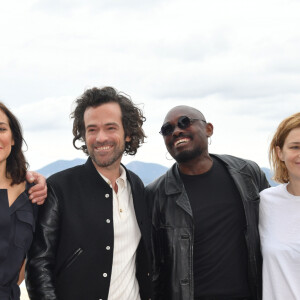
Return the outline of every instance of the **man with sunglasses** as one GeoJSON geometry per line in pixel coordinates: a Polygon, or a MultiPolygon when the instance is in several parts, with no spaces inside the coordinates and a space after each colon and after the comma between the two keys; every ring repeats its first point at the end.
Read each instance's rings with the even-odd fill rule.
{"type": "Polygon", "coordinates": [[[164,175],[149,185],[146,189],[152,220],[153,265],[154,299],[191,300],[236,300],[241,299],[261,300],[261,270],[262,264],[258,231],[258,214],[259,192],[269,186],[264,174],[254,162],[227,155],[213,155],[208,152],[208,139],[213,133],[213,125],[206,122],[205,118],[201,112],[194,108],[187,106],[177,106],[169,111],[165,118],[161,131],[167,149],[176,162],[164,175]]]}

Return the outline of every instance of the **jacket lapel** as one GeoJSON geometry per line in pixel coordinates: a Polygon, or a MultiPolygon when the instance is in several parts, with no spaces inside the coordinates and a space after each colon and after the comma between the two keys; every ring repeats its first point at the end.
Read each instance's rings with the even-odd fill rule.
{"type": "Polygon", "coordinates": [[[172,197],[175,195],[177,196],[173,198],[176,199],[176,204],[180,207],[187,213],[192,217],[192,211],[190,203],[182,181],[178,170],[178,165],[175,163],[172,167],[172,168],[168,170],[166,176],[165,189],[167,196],[172,197]]]}

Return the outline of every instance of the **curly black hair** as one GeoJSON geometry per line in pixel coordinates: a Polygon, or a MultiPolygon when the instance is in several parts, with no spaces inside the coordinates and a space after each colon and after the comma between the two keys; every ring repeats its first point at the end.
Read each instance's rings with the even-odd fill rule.
{"type": "Polygon", "coordinates": [[[95,87],[85,91],[80,97],[75,100],[77,105],[75,109],[71,114],[71,118],[74,118],[73,125],[73,144],[76,149],[81,149],[84,153],[88,154],[87,147],[85,144],[79,147],[75,146],[77,140],[85,142],[85,133],[84,114],[87,108],[92,107],[97,107],[100,105],[107,103],[118,103],[120,106],[122,114],[122,123],[125,133],[125,137],[128,136],[132,139],[125,143],[125,154],[135,155],[138,149],[144,141],[146,136],[142,128],[142,126],[146,119],[143,115],[142,110],[135,106],[129,97],[123,93],[121,93],[112,87],[107,87],[99,88],[95,87]]]}
{"type": "Polygon", "coordinates": [[[22,151],[23,142],[26,144],[25,140],[23,139],[22,130],[21,126],[19,122],[12,112],[0,101],[0,110],[7,116],[14,141],[14,144],[11,149],[11,152],[7,159],[6,164],[6,176],[12,179],[11,185],[18,184],[25,181],[26,173],[28,168],[28,164],[22,151]]]}

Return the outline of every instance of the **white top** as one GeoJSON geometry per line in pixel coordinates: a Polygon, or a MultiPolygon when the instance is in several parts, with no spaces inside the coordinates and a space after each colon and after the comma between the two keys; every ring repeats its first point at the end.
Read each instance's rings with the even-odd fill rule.
{"type": "MultiPolygon", "coordinates": [[[[136,252],[141,236],[140,230],[136,218],[131,190],[131,187],[127,179],[125,169],[121,166],[120,168],[121,176],[115,181],[118,186],[118,190],[117,194],[113,189],[113,216],[114,236],[113,261],[111,277],[108,300],[140,300],[139,287],[136,277],[136,252]]],[[[100,173],[100,174],[107,183],[111,185],[110,181],[100,173]]]]}
{"type": "Polygon", "coordinates": [[[263,300],[300,300],[300,196],[295,196],[289,193],[286,188],[287,184],[283,184],[278,186],[267,189],[261,192],[259,228],[260,234],[263,259],[263,300]]]}

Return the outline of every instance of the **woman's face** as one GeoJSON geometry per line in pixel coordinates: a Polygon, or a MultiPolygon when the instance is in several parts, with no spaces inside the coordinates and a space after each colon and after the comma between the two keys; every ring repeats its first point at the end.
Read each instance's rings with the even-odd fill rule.
{"type": "Polygon", "coordinates": [[[1,109],[0,111],[0,165],[2,165],[6,160],[10,154],[11,152],[11,148],[14,144],[14,141],[11,129],[10,129],[8,117],[6,115],[1,109]]]}
{"type": "Polygon", "coordinates": [[[300,181],[300,128],[296,128],[292,130],[291,130],[287,137],[286,138],[283,146],[281,150],[279,147],[276,148],[279,159],[284,162],[288,171],[290,180],[296,180],[300,181]]]}

